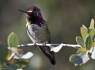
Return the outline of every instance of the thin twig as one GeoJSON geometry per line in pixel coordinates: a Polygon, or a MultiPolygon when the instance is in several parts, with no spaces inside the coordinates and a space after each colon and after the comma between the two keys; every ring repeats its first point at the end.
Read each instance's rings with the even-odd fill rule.
{"type": "MultiPolygon", "coordinates": [[[[61,44],[45,44],[45,45],[41,43],[36,43],[36,45],[41,46],[46,46],[53,47],[57,47],[61,44]]],[[[76,48],[81,48],[81,46],[80,45],[70,44],[66,44],[60,43],[63,45],[61,46],[66,46],[76,48]]],[[[27,45],[27,47],[31,46],[35,46],[35,44],[34,43],[30,43],[28,44],[22,44],[17,46],[20,47],[26,47],[27,45]]]]}

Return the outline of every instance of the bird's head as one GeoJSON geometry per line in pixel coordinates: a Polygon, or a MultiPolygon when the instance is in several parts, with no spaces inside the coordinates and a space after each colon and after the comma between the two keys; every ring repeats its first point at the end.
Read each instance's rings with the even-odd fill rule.
{"type": "Polygon", "coordinates": [[[40,25],[40,23],[44,24],[42,23],[45,22],[42,17],[41,12],[39,8],[35,6],[30,6],[32,7],[29,7],[26,11],[20,10],[19,11],[26,13],[26,20],[28,24],[38,23],[36,24],[40,25]]]}

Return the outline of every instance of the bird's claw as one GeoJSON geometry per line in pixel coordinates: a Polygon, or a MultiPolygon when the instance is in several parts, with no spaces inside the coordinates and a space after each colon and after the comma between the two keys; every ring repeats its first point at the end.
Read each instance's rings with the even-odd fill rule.
{"type": "Polygon", "coordinates": [[[37,46],[37,43],[34,43],[34,46],[37,46]]]}
{"type": "Polygon", "coordinates": [[[46,43],[43,43],[43,46],[46,46],[46,43]]]}

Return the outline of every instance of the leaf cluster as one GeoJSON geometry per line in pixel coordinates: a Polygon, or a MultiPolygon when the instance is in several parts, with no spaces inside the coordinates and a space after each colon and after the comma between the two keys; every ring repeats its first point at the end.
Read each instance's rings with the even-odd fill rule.
{"type": "Polygon", "coordinates": [[[95,59],[95,49],[94,51],[95,45],[95,32],[94,23],[94,19],[92,19],[90,25],[88,29],[86,26],[82,25],[82,27],[80,27],[80,30],[81,36],[77,36],[76,39],[77,44],[81,46],[82,47],[78,49],[76,53],[76,54],[71,55],[69,59],[69,61],[75,64],[76,65],[81,65],[86,63],[90,58],[91,57],[93,59],[95,59]],[[90,52],[91,55],[89,55],[90,52]]]}
{"type": "Polygon", "coordinates": [[[19,45],[19,40],[16,34],[13,32],[9,34],[8,39],[7,39],[8,47],[3,44],[0,44],[0,64],[3,64],[4,62],[7,62],[8,64],[15,64],[18,68],[24,68],[27,64],[31,56],[32,57],[34,55],[31,52],[29,52],[25,54],[23,53],[23,50],[18,48],[18,45],[19,45]],[[30,55],[30,56],[29,55],[30,55]],[[29,57],[28,56],[29,56],[29,57]]]}

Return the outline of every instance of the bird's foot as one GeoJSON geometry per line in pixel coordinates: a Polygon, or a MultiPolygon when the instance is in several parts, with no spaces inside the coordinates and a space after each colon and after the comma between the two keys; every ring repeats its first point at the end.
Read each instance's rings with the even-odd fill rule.
{"type": "Polygon", "coordinates": [[[43,46],[46,46],[46,43],[43,43],[43,46]]]}
{"type": "Polygon", "coordinates": [[[37,43],[34,43],[34,46],[37,46],[37,43]]]}

